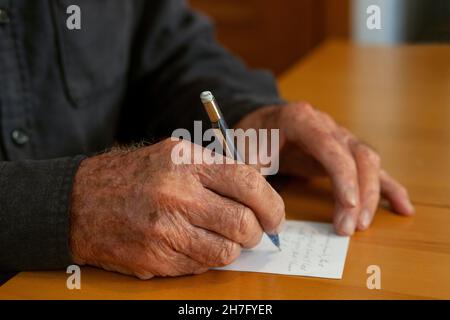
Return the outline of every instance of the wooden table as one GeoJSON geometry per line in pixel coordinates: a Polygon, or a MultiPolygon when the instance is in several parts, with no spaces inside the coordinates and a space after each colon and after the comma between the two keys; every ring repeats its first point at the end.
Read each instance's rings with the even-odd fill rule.
{"type": "MultiPolygon", "coordinates": [[[[146,281],[90,268],[82,268],[82,290],[66,290],[66,272],[22,272],[0,288],[0,298],[63,299],[97,298],[109,299],[328,299],[397,298],[401,299],[420,298],[450,298],[450,46],[419,46],[370,48],[353,46],[346,43],[333,41],[326,43],[280,78],[279,84],[284,97],[291,100],[304,99],[329,113],[375,147],[383,156],[384,166],[408,186],[418,213],[413,219],[400,217],[380,208],[371,230],[352,236],[342,280],[333,280],[251,273],[211,271],[204,275],[146,281]],[[369,265],[378,265],[381,269],[381,290],[366,289],[366,270],[369,265]]],[[[308,184],[292,181],[281,192],[285,200],[289,218],[322,221],[331,221],[332,202],[329,186],[321,181],[308,184]]]]}

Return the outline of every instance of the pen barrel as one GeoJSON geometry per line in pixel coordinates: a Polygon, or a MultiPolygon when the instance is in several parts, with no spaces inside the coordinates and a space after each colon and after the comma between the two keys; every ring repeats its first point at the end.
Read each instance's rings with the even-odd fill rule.
{"type": "Polygon", "coordinates": [[[234,136],[229,129],[227,125],[223,119],[219,119],[219,121],[212,124],[216,137],[220,140],[223,146],[226,151],[227,156],[231,157],[235,160],[243,163],[243,160],[238,150],[235,145],[234,136]]]}
{"type": "MultiPolygon", "coordinates": [[[[231,157],[235,160],[239,162],[244,163],[243,159],[240,154],[236,146],[235,141],[235,136],[231,132],[228,127],[225,121],[218,105],[210,91],[204,91],[200,97],[205,108],[212,125],[213,130],[216,137],[220,142],[226,151],[226,155],[231,157]]],[[[272,243],[281,250],[280,245],[279,236],[276,234],[273,235],[269,234],[268,235],[272,243]]]]}

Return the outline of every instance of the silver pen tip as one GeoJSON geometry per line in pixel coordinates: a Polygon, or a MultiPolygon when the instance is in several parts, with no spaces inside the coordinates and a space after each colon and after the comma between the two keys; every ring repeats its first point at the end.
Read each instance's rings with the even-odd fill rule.
{"type": "Polygon", "coordinates": [[[214,99],[214,97],[210,91],[205,91],[201,93],[200,98],[203,103],[205,103],[212,102],[214,99]]]}

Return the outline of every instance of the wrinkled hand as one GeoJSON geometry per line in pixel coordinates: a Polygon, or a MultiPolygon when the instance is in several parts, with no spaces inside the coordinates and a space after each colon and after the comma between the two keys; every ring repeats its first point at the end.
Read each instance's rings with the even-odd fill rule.
{"type": "Polygon", "coordinates": [[[270,233],[277,232],[284,219],[284,204],[281,198],[255,169],[242,164],[215,164],[175,165],[171,160],[171,150],[177,143],[191,143],[166,140],[157,144],[132,151],[115,151],[84,160],[81,164],[76,175],[72,194],[71,217],[71,236],[70,243],[74,262],[81,265],[86,264],[147,279],[156,276],[173,276],[202,273],[209,268],[227,265],[239,256],[241,247],[249,248],[258,244],[265,230],[270,233]]]}
{"type": "Polygon", "coordinates": [[[386,197],[395,211],[403,215],[412,215],[414,210],[405,188],[380,167],[380,157],[374,150],[359,140],[346,129],[340,126],[328,115],[315,109],[307,103],[294,103],[281,107],[267,107],[254,112],[243,119],[237,126],[244,129],[251,128],[280,128],[281,172],[309,178],[326,174],[331,178],[336,202],[334,217],[335,228],[338,233],[344,235],[352,235],[355,230],[365,230],[370,226],[380,199],[380,194],[386,197]]]}

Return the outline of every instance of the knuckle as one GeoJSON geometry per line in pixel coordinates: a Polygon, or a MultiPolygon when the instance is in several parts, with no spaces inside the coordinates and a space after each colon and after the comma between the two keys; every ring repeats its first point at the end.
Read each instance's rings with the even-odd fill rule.
{"type": "Polygon", "coordinates": [[[238,249],[236,244],[235,243],[228,240],[224,239],[218,251],[214,260],[214,264],[218,266],[224,266],[229,264],[235,260],[238,254],[238,249]]]}
{"type": "Polygon", "coordinates": [[[379,155],[374,151],[370,148],[366,146],[362,146],[360,149],[361,156],[366,159],[371,163],[376,166],[378,166],[380,165],[381,159],[379,155]]]}
{"type": "Polygon", "coordinates": [[[280,118],[282,122],[291,122],[293,121],[302,124],[309,124],[313,123],[317,115],[317,112],[314,107],[310,104],[306,102],[296,102],[288,105],[282,108],[281,107],[280,118]]]}
{"type": "Polygon", "coordinates": [[[293,103],[293,108],[298,112],[313,112],[314,110],[313,106],[310,103],[306,102],[299,102],[294,104],[293,103]]]}
{"type": "Polygon", "coordinates": [[[249,214],[249,209],[243,206],[238,206],[237,205],[236,210],[237,228],[234,229],[237,231],[236,238],[239,239],[244,239],[248,238],[251,230],[251,217],[249,214]]]}
{"type": "Polygon", "coordinates": [[[336,122],[335,121],[330,115],[326,113],[321,111],[317,111],[317,113],[323,120],[328,126],[334,128],[336,126],[336,122]]]}
{"type": "Polygon", "coordinates": [[[337,139],[339,139],[343,145],[347,146],[351,146],[353,144],[355,139],[354,138],[352,135],[345,131],[345,129],[341,129],[336,132],[337,139]]]}
{"type": "Polygon", "coordinates": [[[331,150],[335,149],[339,145],[338,144],[335,137],[330,133],[320,128],[317,128],[314,133],[315,138],[317,142],[325,148],[331,150]]]}
{"type": "Polygon", "coordinates": [[[262,184],[261,185],[261,180],[262,178],[258,172],[252,168],[245,166],[245,169],[241,169],[242,171],[242,175],[238,175],[242,177],[241,183],[243,183],[245,187],[249,190],[258,192],[261,188],[262,184]]]}
{"type": "Polygon", "coordinates": [[[310,117],[314,110],[312,106],[308,103],[301,102],[297,102],[289,105],[283,108],[282,109],[282,115],[287,121],[291,121],[293,116],[296,120],[303,121],[310,117]]]}

